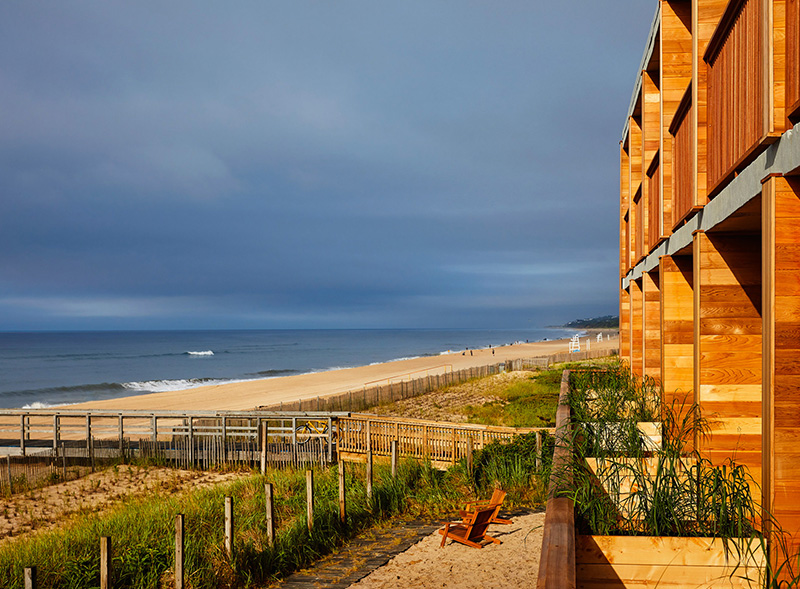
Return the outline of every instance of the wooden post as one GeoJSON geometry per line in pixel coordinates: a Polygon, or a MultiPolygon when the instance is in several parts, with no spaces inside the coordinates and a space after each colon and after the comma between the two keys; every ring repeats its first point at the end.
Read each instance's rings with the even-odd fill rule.
{"type": "Polygon", "coordinates": [[[37,577],[37,567],[26,567],[24,570],[24,589],[36,589],[37,583],[36,579],[37,577]]]}
{"type": "Polygon", "coordinates": [[[273,486],[270,482],[265,485],[265,498],[266,516],[267,536],[270,547],[274,541],[274,515],[273,492],[273,486]]]}
{"type": "Polygon", "coordinates": [[[90,436],[88,440],[89,455],[91,466],[91,472],[94,473],[95,471],[95,464],[94,443],[94,439],[90,436]]]}
{"type": "Polygon", "coordinates": [[[393,478],[395,478],[397,474],[398,450],[398,443],[396,439],[391,442],[391,473],[393,478]]]}
{"type": "Polygon", "coordinates": [[[297,418],[293,416],[292,421],[292,464],[295,465],[297,464],[297,418]]]}
{"type": "Polygon", "coordinates": [[[313,511],[314,495],[313,470],[306,470],[307,511],[307,524],[309,532],[311,532],[313,527],[314,509],[313,511]]]}
{"type": "Polygon", "coordinates": [[[542,464],[542,440],[541,431],[536,431],[536,453],[535,464],[537,469],[540,469],[542,464]]]}
{"type": "Polygon", "coordinates": [[[67,465],[66,461],[65,442],[62,442],[61,445],[62,462],[63,476],[63,481],[67,481],[67,465]]]}
{"type": "Polygon", "coordinates": [[[333,459],[333,428],[332,430],[333,421],[331,417],[328,417],[328,435],[327,440],[328,460],[328,464],[332,463],[333,459]]]}
{"type": "Polygon", "coordinates": [[[119,441],[118,439],[120,457],[124,457],[124,418],[121,413],[118,417],[119,441]]]}
{"type": "Polygon", "coordinates": [[[225,499],[224,525],[225,545],[225,550],[229,557],[233,557],[233,535],[234,531],[233,510],[233,498],[230,496],[226,496],[225,499]]]}
{"type": "Polygon", "coordinates": [[[224,464],[227,464],[228,459],[227,452],[227,417],[223,417],[222,420],[222,460],[224,464]]]}
{"type": "Polygon", "coordinates": [[[151,416],[152,434],[151,439],[153,443],[154,447],[157,442],[157,417],[154,415],[151,416]]]}
{"type": "Polygon", "coordinates": [[[455,427],[452,430],[452,464],[455,465],[457,456],[457,431],[455,427]]]}
{"type": "Polygon", "coordinates": [[[467,439],[467,465],[468,473],[472,474],[473,466],[473,439],[470,434],[467,439]]]}
{"type": "Polygon", "coordinates": [[[111,566],[111,538],[108,536],[102,536],[100,539],[100,589],[109,589],[113,585],[111,566]]]}
{"type": "Polygon", "coordinates": [[[346,523],[346,492],[345,485],[345,462],[340,460],[339,459],[338,466],[339,498],[339,514],[341,523],[346,523]]]}
{"type": "Polygon", "coordinates": [[[190,466],[193,468],[195,464],[195,449],[194,432],[193,417],[189,415],[188,422],[188,434],[189,454],[189,458],[190,466]]]}
{"type": "Polygon", "coordinates": [[[20,415],[20,445],[21,455],[24,456],[26,455],[25,441],[25,428],[26,424],[25,415],[20,415]]]}
{"type": "Polygon", "coordinates": [[[174,579],[175,589],[184,589],[184,514],[177,514],[175,517],[175,550],[174,579]]]}
{"type": "Polygon", "coordinates": [[[366,465],[366,491],[368,499],[372,500],[373,492],[373,458],[372,449],[368,448],[367,452],[366,465]]]}
{"type": "Polygon", "coordinates": [[[59,417],[57,413],[53,417],[53,449],[57,452],[59,440],[59,417]]]}
{"type": "Polygon", "coordinates": [[[7,471],[9,491],[9,494],[13,494],[13,484],[12,477],[11,460],[11,456],[7,454],[7,471]]]}
{"type": "Polygon", "coordinates": [[[261,446],[260,469],[262,475],[266,473],[267,455],[268,425],[268,421],[265,420],[261,425],[261,446]]]}
{"type": "Polygon", "coordinates": [[[427,424],[423,424],[422,457],[423,461],[428,457],[429,453],[428,448],[428,428],[427,424]]]}

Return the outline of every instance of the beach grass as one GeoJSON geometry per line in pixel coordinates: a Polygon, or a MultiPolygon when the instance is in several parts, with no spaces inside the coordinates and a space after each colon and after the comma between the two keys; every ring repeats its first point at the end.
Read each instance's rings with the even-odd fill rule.
{"type": "Polygon", "coordinates": [[[553,427],[555,422],[555,413],[558,400],[561,372],[557,370],[546,370],[531,374],[527,379],[514,382],[503,388],[492,392],[497,400],[478,406],[467,406],[465,410],[469,423],[514,427],[553,427]]]}
{"type": "Polygon", "coordinates": [[[115,586],[138,588],[172,586],[174,556],[174,521],[176,514],[185,514],[185,575],[189,587],[244,587],[265,584],[307,565],[341,545],[362,530],[397,515],[412,519],[447,519],[469,499],[488,496],[494,483],[510,490],[509,504],[537,505],[543,500],[543,475],[520,453],[528,450],[521,444],[513,452],[497,448],[482,452],[470,473],[464,460],[445,472],[411,460],[400,463],[397,476],[392,478],[389,466],[376,463],[372,499],[366,497],[364,465],[349,464],[346,471],[347,521],[341,524],[338,509],[338,466],[315,469],[315,500],[313,530],[307,531],[305,473],[300,470],[269,469],[266,475],[245,473],[240,480],[182,493],[159,492],[151,496],[129,499],[111,510],[78,518],[61,528],[10,541],[0,546],[0,587],[22,587],[23,568],[37,566],[38,587],[79,589],[100,586],[99,537],[111,536],[115,586]],[[232,558],[224,551],[224,497],[233,496],[235,538],[232,558]],[[264,486],[272,482],[277,535],[272,547],[267,542],[264,486]]]}

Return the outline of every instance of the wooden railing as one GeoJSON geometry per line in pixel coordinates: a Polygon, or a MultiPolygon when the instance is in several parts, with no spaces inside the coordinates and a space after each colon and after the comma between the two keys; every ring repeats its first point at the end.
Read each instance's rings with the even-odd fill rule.
{"type": "Polygon", "coordinates": [[[660,156],[658,153],[648,169],[647,180],[647,213],[648,217],[647,230],[647,252],[651,251],[659,242],[661,235],[661,212],[662,206],[660,172],[660,156]]]}
{"type": "Polygon", "coordinates": [[[556,438],[549,485],[537,589],[570,589],[576,587],[576,569],[574,512],[573,501],[563,493],[572,487],[572,437],[570,408],[568,403],[570,371],[566,370],[562,374],[561,387],[556,417],[556,438]]]}
{"type": "Polygon", "coordinates": [[[766,135],[765,116],[764,64],[762,58],[763,44],[762,0],[731,0],[708,46],[704,59],[708,65],[707,101],[708,113],[707,181],[710,195],[732,178],[737,168],[743,165],[754,153],[766,135]]]}
{"type": "Polygon", "coordinates": [[[317,413],[242,411],[165,411],[159,412],[50,409],[46,410],[0,410],[0,453],[6,454],[77,458],[93,460],[96,455],[133,456],[145,455],[156,456],[183,466],[208,466],[221,463],[273,463],[330,462],[334,459],[334,421],[347,413],[317,413]]]}
{"type": "Polygon", "coordinates": [[[672,228],[677,227],[693,209],[695,204],[694,183],[694,140],[692,95],[691,84],[684,94],[669,129],[673,139],[672,199],[672,228]]]}
{"type": "Polygon", "coordinates": [[[339,418],[337,425],[337,450],[341,461],[364,461],[370,449],[374,456],[391,456],[393,440],[397,442],[399,456],[431,461],[435,467],[444,467],[454,464],[475,450],[481,449],[494,441],[507,442],[519,434],[537,432],[537,451],[541,457],[542,433],[552,433],[554,428],[516,428],[450,423],[407,418],[384,417],[362,414],[339,418]]]}

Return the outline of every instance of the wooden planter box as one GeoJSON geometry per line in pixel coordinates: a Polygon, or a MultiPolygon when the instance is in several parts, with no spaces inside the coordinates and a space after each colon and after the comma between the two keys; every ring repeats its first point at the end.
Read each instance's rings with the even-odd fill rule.
{"type": "Polygon", "coordinates": [[[758,541],[752,540],[750,554],[740,556],[738,549],[731,545],[727,553],[723,540],[710,538],[626,536],[576,536],[576,567],[577,587],[596,588],[652,587],[717,588],[761,587],[765,566],[765,559],[758,541]]]}

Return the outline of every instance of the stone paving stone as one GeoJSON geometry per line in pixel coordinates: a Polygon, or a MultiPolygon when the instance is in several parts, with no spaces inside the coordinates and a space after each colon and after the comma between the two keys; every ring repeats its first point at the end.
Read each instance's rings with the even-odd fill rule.
{"type": "Polygon", "coordinates": [[[441,523],[437,521],[425,521],[403,522],[393,527],[382,529],[371,529],[334,554],[320,560],[308,569],[294,573],[282,581],[270,586],[274,589],[345,589],[411,546],[441,527],[441,523]]]}

